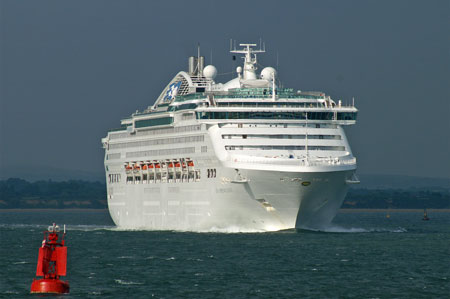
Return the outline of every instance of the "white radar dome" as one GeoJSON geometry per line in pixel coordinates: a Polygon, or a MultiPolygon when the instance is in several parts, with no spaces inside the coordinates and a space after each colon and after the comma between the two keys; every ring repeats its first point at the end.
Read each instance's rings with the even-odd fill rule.
{"type": "Polygon", "coordinates": [[[270,81],[277,75],[277,71],[272,67],[265,67],[261,72],[260,76],[261,76],[262,79],[270,81]]]}
{"type": "Polygon", "coordinates": [[[203,76],[209,79],[213,79],[215,78],[217,74],[217,70],[215,66],[211,65],[207,65],[203,70],[203,76]]]}
{"type": "Polygon", "coordinates": [[[242,68],[243,67],[239,66],[236,68],[236,72],[239,74],[242,73],[242,68]]]}

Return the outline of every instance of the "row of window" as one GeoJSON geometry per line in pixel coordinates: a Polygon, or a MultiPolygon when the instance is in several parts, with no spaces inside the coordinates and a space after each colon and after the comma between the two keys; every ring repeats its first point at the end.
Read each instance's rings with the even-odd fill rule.
{"type": "Polygon", "coordinates": [[[109,173],[108,178],[109,183],[119,183],[121,180],[121,174],[110,174],[109,173]]]}
{"type": "Polygon", "coordinates": [[[195,136],[189,136],[169,138],[153,139],[149,140],[137,141],[125,143],[121,143],[111,144],[109,145],[109,149],[120,149],[134,147],[138,147],[154,145],[161,145],[181,143],[199,142],[203,142],[204,140],[204,135],[197,135],[195,136]]]}
{"type": "MultiPolygon", "coordinates": [[[[226,151],[227,150],[306,150],[306,146],[273,146],[267,145],[263,146],[259,145],[249,145],[247,146],[225,146],[226,151]]],[[[333,151],[345,151],[345,146],[308,146],[308,150],[312,150],[333,151]]]]}
{"type": "Polygon", "coordinates": [[[195,147],[187,147],[185,148],[175,148],[169,149],[149,150],[143,151],[127,152],[126,154],[126,158],[150,157],[154,156],[173,155],[178,155],[191,154],[195,153],[195,147]]]}
{"type": "Polygon", "coordinates": [[[218,124],[219,128],[229,128],[233,127],[244,128],[251,128],[249,127],[256,128],[256,127],[261,128],[307,128],[305,127],[312,128],[325,128],[336,129],[337,125],[336,124],[332,124],[326,123],[328,124],[320,123],[322,124],[314,123],[307,123],[309,124],[303,123],[280,123],[270,124],[266,123],[254,124],[241,123],[235,124],[224,123],[220,123],[218,124]]]}
{"type": "Polygon", "coordinates": [[[217,105],[219,107],[258,107],[265,108],[270,107],[279,108],[283,108],[287,107],[292,108],[323,108],[326,106],[322,103],[318,102],[310,103],[312,102],[304,102],[300,103],[296,102],[295,103],[289,102],[281,102],[277,101],[275,102],[271,101],[269,102],[218,102],[217,105]]]}
{"type": "Polygon", "coordinates": [[[216,176],[216,169],[207,169],[207,177],[210,178],[215,178],[216,176]]]}
{"type": "Polygon", "coordinates": [[[182,173],[178,172],[175,173],[171,172],[158,172],[154,173],[152,172],[148,173],[142,172],[133,172],[129,175],[127,175],[126,184],[155,183],[180,183],[195,182],[199,182],[201,178],[200,170],[195,170],[191,171],[182,173]]]}
{"type": "Polygon", "coordinates": [[[357,113],[355,112],[288,112],[250,112],[252,111],[232,112],[227,111],[219,112],[207,112],[197,112],[197,119],[276,119],[311,120],[356,120],[357,113]]]}
{"type": "Polygon", "coordinates": [[[111,154],[107,154],[107,158],[106,158],[107,160],[120,159],[121,157],[121,153],[115,153],[111,154]]]}
{"type": "MultiPolygon", "coordinates": [[[[322,103],[318,102],[304,102],[300,103],[282,102],[277,101],[275,102],[269,101],[271,102],[218,102],[216,107],[255,107],[266,108],[270,107],[279,108],[323,108],[326,106],[322,103]]],[[[191,110],[197,108],[199,104],[193,103],[186,103],[188,104],[183,104],[175,106],[170,106],[168,110],[169,111],[191,110]]]]}
{"type": "Polygon", "coordinates": [[[116,133],[110,134],[109,138],[112,139],[119,139],[138,136],[155,135],[159,135],[176,133],[180,133],[197,131],[201,130],[201,125],[191,125],[187,126],[183,126],[166,128],[153,129],[143,130],[138,130],[135,135],[131,135],[128,133],[124,132],[120,133],[116,133]]]}
{"type": "Polygon", "coordinates": [[[198,105],[194,103],[186,103],[188,104],[183,104],[174,106],[170,106],[168,109],[168,111],[177,111],[182,110],[193,109],[197,108],[198,105]]]}
{"type": "Polygon", "coordinates": [[[161,118],[156,118],[140,120],[136,120],[135,123],[135,128],[139,128],[155,126],[166,125],[173,123],[173,117],[159,117],[161,118]]]}
{"type": "MultiPolygon", "coordinates": [[[[223,136],[222,134],[222,139],[262,139],[266,138],[271,139],[306,139],[306,135],[305,134],[297,135],[287,135],[277,134],[273,135],[253,134],[224,134],[223,136]]],[[[308,139],[330,139],[341,140],[341,136],[339,135],[308,135],[308,139]]]]}

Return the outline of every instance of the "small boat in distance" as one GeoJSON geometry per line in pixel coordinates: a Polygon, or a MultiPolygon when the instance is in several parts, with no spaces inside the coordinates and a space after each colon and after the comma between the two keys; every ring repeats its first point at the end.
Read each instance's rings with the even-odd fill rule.
{"type": "Polygon", "coordinates": [[[427,221],[431,219],[427,216],[427,209],[424,209],[424,215],[422,220],[427,221]]]}

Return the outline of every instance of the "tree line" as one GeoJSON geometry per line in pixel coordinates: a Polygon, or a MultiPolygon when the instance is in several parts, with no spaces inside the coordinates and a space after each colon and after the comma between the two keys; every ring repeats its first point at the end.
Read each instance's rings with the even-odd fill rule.
{"type": "Polygon", "coordinates": [[[432,190],[424,188],[419,188],[415,189],[350,189],[341,208],[388,209],[423,209],[427,208],[438,209],[450,209],[450,190],[442,188],[433,188],[432,190]]]}
{"type": "MultiPolygon", "coordinates": [[[[12,178],[5,180],[0,180],[0,209],[27,208],[52,208],[56,209],[73,208],[106,209],[107,205],[106,187],[105,183],[74,180],[59,182],[48,180],[44,181],[29,182],[25,180],[16,178],[12,178]]],[[[450,190],[443,188],[433,188],[433,190],[422,188],[416,189],[350,189],[341,208],[390,209],[421,209],[425,208],[444,209],[450,209],[450,190]]]]}
{"type": "Polygon", "coordinates": [[[106,187],[104,183],[75,180],[57,182],[49,180],[45,181],[28,182],[22,179],[15,178],[11,178],[6,180],[0,180],[0,209],[17,208],[53,208],[57,209],[68,208],[80,208],[103,209],[107,208],[106,191],[106,187]]]}

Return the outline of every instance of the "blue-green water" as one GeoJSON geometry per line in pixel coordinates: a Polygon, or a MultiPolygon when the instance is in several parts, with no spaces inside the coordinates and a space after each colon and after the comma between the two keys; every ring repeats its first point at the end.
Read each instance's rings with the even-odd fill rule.
{"type": "Polygon", "coordinates": [[[183,233],[175,232],[121,231],[114,228],[107,212],[55,211],[0,211],[0,298],[30,298],[37,295],[29,295],[30,286],[35,273],[38,250],[42,240],[42,231],[53,222],[67,225],[68,265],[68,274],[71,290],[64,298],[92,298],[96,297],[115,298],[341,298],[448,298],[450,293],[450,213],[429,213],[431,221],[421,221],[422,213],[391,213],[391,218],[387,219],[385,213],[342,213],[337,216],[332,227],[325,232],[299,231],[294,230],[269,233],[183,233]]]}

